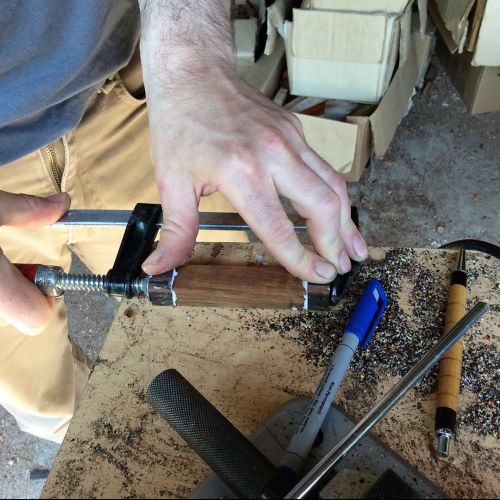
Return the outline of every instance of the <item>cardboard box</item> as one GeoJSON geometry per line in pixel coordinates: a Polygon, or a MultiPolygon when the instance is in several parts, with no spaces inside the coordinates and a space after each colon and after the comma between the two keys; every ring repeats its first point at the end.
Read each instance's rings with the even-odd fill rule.
{"type": "Polygon", "coordinates": [[[475,66],[500,66],[500,0],[488,0],[485,5],[474,54],[471,65],[475,66]]]}
{"type": "Polygon", "coordinates": [[[307,0],[301,9],[293,9],[293,22],[285,22],[284,33],[291,94],[370,103],[376,103],[382,98],[392,77],[398,55],[401,66],[406,61],[411,28],[411,6],[414,0],[377,0],[377,10],[373,12],[373,3],[361,0],[307,0]],[[371,9],[366,8],[371,3],[371,9]]]}
{"type": "MultiPolygon", "coordinates": [[[[447,21],[442,18],[437,1],[431,0],[428,5],[430,14],[436,24],[439,36],[436,50],[451,79],[470,113],[475,114],[500,110],[500,35],[500,31],[497,30],[497,34],[491,32],[491,23],[493,18],[498,17],[496,26],[500,26],[500,9],[496,15],[495,13],[500,5],[500,0],[489,0],[483,4],[484,9],[482,20],[485,24],[486,29],[482,35],[483,29],[482,22],[477,35],[477,42],[474,53],[464,51],[460,54],[460,48],[456,41],[456,36],[446,27],[445,22],[454,30],[449,13],[443,11],[447,21]],[[490,58],[491,53],[499,59],[498,66],[474,66],[475,61],[492,62],[497,59],[490,58]],[[488,49],[480,47],[480,39],[482,44],[489,43],[492,50],[489,56],[488,49]],[[487,11],[489,16],[484,17],[487,11]],[[495,38],[499,39],[495,43],[495,38]]],[[[463,19],[463,14],[455,15],[455,19],[463,19]]]]}
{"type": "Polygon", "coordinates": [[[235,44],[235,56],[236,68],[240,76],[244,76],[247,71],[251,68],[255,61],[255,52],[257,33],[257,18],[250,18],[248,19],[236,19],[233,21],[235,44]]]}
{"type": "Polygon", "coordinates": [[[349,182],[357,182],[360,178],[373,150],[378,157],[383,157],[386,153],[401,121],[407,112],[409,103],[423,66],[427,64],[427,56],[431,35],[422,36],[418,33],[412,33],[408,47],[408,56],[405,63],[398,68],[385,94],[373,112],[368,116],[348,116],[346,122],[342,122],[313,116],[297,115],[302,123],[308,144],[326,161],[349,182]]]}
{"type": "Polygon", "coordinates": [[[500,66],[495,67],[487,66],[476,67],[471,65],[473,54],[465,52],[461,54],[457,53],[451,54],[441,34],[439,34],[436,46],[436,51],[445,68],[457,90],[461,96],[469,112],[474,114],[497,111],[500,111],[500,66]]]}
{"type": "Polygon", "coordinates": [[[277,40],[283,33],[283,28],[285,21],[291,12],[292,8],[293,0],[276,0],[266,9],[267,13],[266,19],[267,25],[266,29],[267,37],[264,53],[268,55],[272,54],[277,40]]]}
{"type": "Polygon", "coordinates": [[[243,80],[247,82],[249,85],[258,90],[269,98],[273,98],[279,87],[281,78],[285,67],[285,48],[283,39],[277,38],[272,54],[268,55],[263,54],[250,68],[243,76],[243,80]]]}
{"type": "MultiPolygon", "coordinates": [[[[303,124],[305,134],[309,145],[349,182],[358,182],[373,151],[377,156],[382,157],[386,154],[398,126],[405,115],[419,75],[424,71],[427,64],[429,51],[433,41],[433,36],[422,29],[423,36],[413,32],[407,38],[405,48],[406,60],[396,71],[386,93],[370,116],[348,116],[344,122],[306,115],[297,115],[303,124]]],[[[248,83],[271,98],[278,88],[284,64],[285,47],[282,39],[278,37],[272,54],[261,56],[244,78],[248,83]]],[[[420,12],[421,23],[424,18],[420,12]]],[[[386,0],[389,4],[392,0],[386,0]]]]}
{"type": "Polygon", "coordinates": [[[451,37],[454,42],[455,46],[452,51],[454,53],[457,49],[461,54],[465,46],[469,23],[468,18],[473,6],[474,6],[475,0],[436,0],[437,10],[446,28],[451,33],[451,37]]]}
{"type": "MultiPolygon", "coordinates": [[[[238,56],[237,59],[237,67],[239,75],[250,85],[264,94],[269,98],[273,98],[279,87],[285,64],[285,48],[283,39],[280,35],[285,18],[291,11],[291,6],[292,0],[276,0],[268,6],[265,0],[251,0],[250,3],[259,11],[259,19],[256,31],[261,24],[266,23],[267,38],[264,53],[255,61],[250,62],[249,58],[246,60],[251,64],[247,64],[242,67],[238,67],[238,56]]],[[[236,42],[238,39],[238,26],[235,25],[236,42]]],[[[252,36],[255,50],[255,44],[256,34],[252,36]]],[[[238,43],[236,45],[238,49],[238,43]]]]}
{"type": "Polygon", "coordinates": [[[417,88],[422,89],[425,83],[426,73],[434,51],[436,40],[436,27],[432,20],[426,16],[421,16],[419,22],[415,16],[412,20],[412,28],[414,33],[418,32],[422,35],[417,40],[421,47],[417,52],[418,56],[423,58],[419,63],[420,73],[418,77],[417,88]],[[425,22],[424,26],[421,22],[425,22]]]}
{"type": "Polygon", "coordinates": [[[430,0],[429,5],[429,11],[435,22],[450,52],[461,54],[466,50],[474,52],[470,63],[474,66],[500,66],[500,0],[430,0]]]}

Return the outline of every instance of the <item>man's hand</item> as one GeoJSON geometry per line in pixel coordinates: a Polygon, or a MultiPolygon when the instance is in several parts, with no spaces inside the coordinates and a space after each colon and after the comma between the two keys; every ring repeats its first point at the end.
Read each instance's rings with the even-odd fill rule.
{"type": "Polygon", "coordinates": [[[350,217],[350,206],[345,183],[334,170],[308,147],[299,121],[294,115],[279,107],[243,82],[234,69],[232,40],[228,1],[201,0],[188,2],[176,0],[162,2],[150,0],[141,2],[142,20],[141,52],[150,119],[151,153],[156,169],[165,222],[159,246],[142,265],[146,272],[155,274],[182,264],[191,253],[198,229],[198,205],[200,197],[218,191],[224,194],[278,261],[294,275],[311,282],[322,283],[331,281],[336,274],[350,271],[350,258],[362,261],[367,255],[367,248],[350,217]],[[279,196],[288,198],[297,212],[305,218],[315,251],[306,250],[300,243],[280,203],[279,196]]]}
{"type": "MultiPolygon", "coordinates": [[[[34,284],[27,280],[6,258],[0,248],[0,318],[6,321],[27,335],[35,335],[41,332],[50,320],[52,308],[51,299],[45,297],[34,284]]],[[[58,219],[70,208],[70,197],[64,193],[57,194],[47,198],[43,198],[21,194],[14,194],[0,191],[0,225],[27,227],[41,226],[52,223],[58,219]]]]}

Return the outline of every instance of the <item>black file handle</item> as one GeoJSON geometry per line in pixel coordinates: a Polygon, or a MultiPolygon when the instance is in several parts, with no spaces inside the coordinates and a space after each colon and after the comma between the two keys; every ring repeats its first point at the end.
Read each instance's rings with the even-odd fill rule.
{"type": "Polygon", "coordinates": [[[200,393],[176,370],[170,369],[159,374],[151,383],[146,394],[146,399],[174,429],[232,490],[240,498],[283,498],[290,488],[272,463],[241,433],[200,393]]]}

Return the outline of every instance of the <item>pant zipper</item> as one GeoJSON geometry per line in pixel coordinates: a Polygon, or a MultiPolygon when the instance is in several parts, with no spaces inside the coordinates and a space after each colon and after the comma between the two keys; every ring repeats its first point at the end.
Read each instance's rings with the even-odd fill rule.
{"type": "Polygon", "coordinates": [[[62,178],[61,172],[57,165],[55,151],[52,145],[50,144],[44,147],[47,156],[49,161],[49,165],[51,173],[52,173],[53,179],[59,190],[61,190],[62,178]]]}

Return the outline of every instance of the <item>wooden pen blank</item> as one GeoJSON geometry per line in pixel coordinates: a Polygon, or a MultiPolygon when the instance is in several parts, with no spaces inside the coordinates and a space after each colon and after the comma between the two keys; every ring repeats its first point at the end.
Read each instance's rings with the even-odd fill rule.
{"type": "MultiPolygon", "coordinates": [[[[174,289],[177,298],[176,303],[180,306],[191,306],[253,308],[288,309],[295,307],[300,310],[304,307],[304,298],[305,290],[301,281],[291,275],[283,267],[261,266],[232,266],[188,265],[178,268],[179,273],[174,282],[174,289]]],[[[324,293],[328,294],[329,289],[326,285],[324,293]]]]}
{"type": "MultiPolygon", "coordinates": [[[[443,357],[440,362],[440,366],[437,397],[437,407],[446,407],[457,411],[460,386],[462,364],[463,344],[462,340],[458,340],[443,357]]],[[[461,318],[465,315],[466,309],[466,288],[462,285],[454,284],[450,286],[448,297],[448,302],[445,321],[445,334],[449,332],[461,318]]]]}

